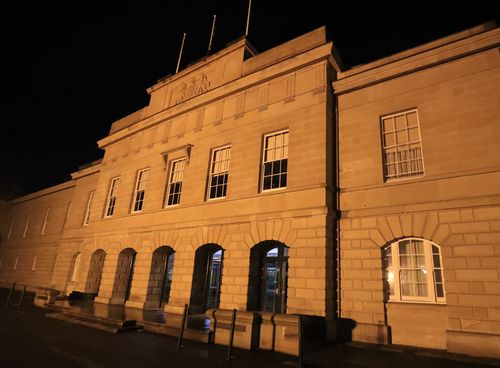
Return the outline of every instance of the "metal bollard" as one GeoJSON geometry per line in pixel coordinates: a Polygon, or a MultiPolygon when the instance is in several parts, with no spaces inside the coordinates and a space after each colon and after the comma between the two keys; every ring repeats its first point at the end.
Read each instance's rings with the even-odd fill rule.
{"type": "Polygon", "coordinates": [[[15,288],[15,285],[17,284],[13,283],[10,289],[7,299],[5,303],[5,307],[8,307],[10,303],[11,298],[15,288]]]}
{"type": "Polygon", "coordinates": [[[218,309],[214,309],[212,315],[214,323],[213,324],[213,331],[209,342],[210,344],[214,344],[215,343],[215,339],[217,327],[217,319],[215,315],[215,314],[217,310],[218,309]]]}
{"type": "Polygon", "coordinates": [[[234,334],[236,318],[236,309],[233,309],[232,314],[231,324],[230,329],[230,337],[227,355],[226,360],[229,361],[233,358],[232,355],[234,338],[234,334]]]}
{"type": "Polygon", "coordinates": [[[298,332],[298,352],[299,368],[302,368],[303,366],[303,356],[302,337],[303,339],[302,332],[302,317],[303,316],[299,315],[298,332]]]}
{"type": "Polygon", "coordinates": [[[183,343],[183,336],[186,322],[188,310],[188,304],[185,304],[183,316],[180,333],[178,341],[177,349],[180,350],[183,348],[182,341],[183,343]]]}

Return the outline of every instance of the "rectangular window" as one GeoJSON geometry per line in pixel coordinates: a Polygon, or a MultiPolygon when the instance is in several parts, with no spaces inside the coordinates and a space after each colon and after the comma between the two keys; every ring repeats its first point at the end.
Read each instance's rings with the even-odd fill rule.
{"type": "Polygon", "coordinates": [[[24,239],[27,235],[30,221],[31,217],[31,213],[29,213],[26,221],[25,227],[23,233],[23,237],[24,239]]]}
{"type": "Polygon", "coordinates": [[[37,260],[37,256],[35,255],[33,260],[32,269],[34,271],[36,270],[37,260]]]}
{"type": "Polygon", "coordinates": [[[48,218],[50,213],[51,207],[47,208],[45,215],[44,220],[41,231],[41,235],[44,235],[45,233],[48,222],[48,218]]]}
{"type": "Polygon", "coordinates": [[[87,201],[86,213],[85,211],[83,226],[87,226],[88,225],[90,220],[91,210],[93,199],[95,192],[96,191],[91,191],[89,194],[88,203],[87,201]]]}
{"type": "Polygon", "coordinates": [[[384,175],[386,180],[424,175],[423,159],[418,116],[417,109],[387,116],[381,118],[381,127],[383,148],[384,170],[384,175]]]}
{"type": "Polygon", "coordinates": [[[272,189],[283,188],[287,186],[288,147],[289,131],[282,131],[270,134],[269,134],[264,137],[262,174],[261,183],[263,191],[272,189]]]}
{"type": "Polygon", "coordinates": [[[18,263],[19,259],[19,256],[16,256],[15,261],[13,266],[13,270],[17,270],[18,263]]]}
{"type": "Polygon", "coordinates": [[[10,239],[12,234],[13,229],[15,221],[15,216],[13,216],[9,230],[8,234],[7,235],[7,239],[10,239]]]}
{"type": "Polygon", "coordinates": [[[167,199],[167,206],[176,205],[180,203],[180,199],[182,188],[183,174],[185,167],[186,159],[181,159],[172,161],[171,166],[169,179],[167,199]]]}
{"type": "Polygon", "coordinates": [[[105,217],[110,217],[113,215],[115,206],[116,204],[117,193],[120,180],[120,177],[116,177],[111,180],[111,182],[108,197],[107,204],[105,212],[105,217]]]}
{"type": "Polygon", "coordinates": [[[228,146],[213,150],[212,155],[210,169],[210,173],[208,185],[208,195],[209,199],[222,198],[226,196],[229,170],[230,157],[231,147],[228,146]]]}
{"type": "Polygon", "coordinates": [[[138,212],[142,211],[143,207],[144,200],[149,170],[150,169],[143,169],[138,172],[136,182],[134,196],[134,201],[133,205],[132,212],[138,212]]]}

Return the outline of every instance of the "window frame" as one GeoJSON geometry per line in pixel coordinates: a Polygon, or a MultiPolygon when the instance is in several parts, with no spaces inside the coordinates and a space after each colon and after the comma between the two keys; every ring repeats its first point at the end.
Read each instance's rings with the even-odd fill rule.
{"type": "Polygon", "coordinates": [[[109,187],[108,194],[106,201],[106,205],[104,214],[104,218],[109,218],[113,216],[116,205],[117,194],[120,182],[120,176],[116,176],[116,177],[111,178],[109,187]],[[112,207],[111,214],[109,214],[110,207],[111,209],[112,207]],[[111,204],[111,199],[114,199],[113,203],[111,204]],[[116,185],[114,184],[117,183],[116,185]],[[114,194],[113,196],[111,195],[114,194]]]}
{"type": "Polygon", "coordinates": [[[46,228],[48,224],[48,219],[51,211],[51,207],[48,207],[45,214],[44,219],[44,220],[40,234],[41,235],[45,235],[46,233],[46,228]]]}
{"type": "MultiPolygon", "coordinates": [[[[381,145],[383,172],[383,177],[385,182],[390,182],[425,177],[425,166],[422,141],[419,116],[417,107],[409,109],[381,116],[379,126],[380,124],[381,145]],[[399,163],[405,161],[396,161],[394,162],[396,174],[389,177],[387,155],[388,149],[396,149],[403,146],[410,146],[418,142],[410,142],[409,133],[410,128],[415,128],[409,126],[408,120],[406,116],[411,113],[415,113],[416,119],[416,126],[418,133],[418,141],[420,152],[421,171],[416,172],[408,171],[401,173],[399,171],[399,163]],[[384,121],[390,119],[394,119],[399,116],[405,116],[406,122],[405,130],[407,138],[407,142],[402,144],[397,144],[397,132],[399,131],[396,126],[396,122],[394,120],[394,130],[389,132],[395,134],[395,140],[394,144],[386,147],[386,134],[387,132],[384,128],[384,121]]],[[[413,160],[410,158],[405,162],[411,162],[413,160]]]]}
{"type": "Polygon", "coordinates": [[[15,257],[15,261],[13,265],[13,270],[17,270],[19,261],[19,258],[21,257],[17,256],[15,257]]]}
{"type": "Polygon", "coordinates": [[[179,157],[181,158],[174,159],[170,161],[169,168],[166,192],[164,204],[164,208],[171,208],[177,206],[179,206],[181,198],[184,178],[184,172],[186,168],[187,164],[187,157],[179,157]],[[176,203],[169,204],[169,199],[172,193],[171,185],[180,183],[180,187],[178,193],[178,202],[176,203]],[[175,165],[183,161],[183,166],[181,171],[174,171],[175,165]],[[180,173],[180,180],[174,182],[172,181],[174,174],[180,173]]]}
{"type": "Polygon", "coordinates": [[[31,269],[32,271],[36,271],[37,269],[37,263],[38,257],[36,254],[33,259],[32,267],[31,269]]]}
{"type": "Polygon", "coordinates": [[[77,280],[77,274],[79,269],[81,258],[82,253],[80,251],[78,254],[77,252],[73,265],[73,267],[70,282],[76,282],[77,280]]]}
{"type": "Polygon", "coordinates": [[[141,169],[137,171],[133,194],[132,198],[131,213],[141,213],[144,207],[145,195],[149,178],[149,173],[150,169],[148,166],[147,168],[141,169]],[[142,192],[142,198],[138,198],[139,192],[142,192]],[[144,180],[141,175],[145,173],[146,173],[144,180]],[[140,203],[140,208],[136,209],[138,203],[140,203]],[[144,183],[143,190],[139,187],[144,183]]]}
{"type": "MultiPolygon", "coordinates": [[[[209,173],[207,183],[206,200],[210,201],[223,199],[227,197],[229,177],[230,166],[231,156],[231,147],[232,149],[231,143],[223,146],[218,147],[211,150],[209,167],[209,173]],[[224,173],[227,175],[226,182],[222,185],[225,185],[225,192],[223,189],[224,195],[216,197],[211,198],[211,191],[212,187],[211,183],[214,176],[219,175],[223,175],[224,173]],[[229,154],[229,158],[226,160],[222,160],[219,162],[228,161],[227,167],[227,171],[214,172],[214,165],[218,162],[214,161],[216,153],[226,149],[228,149],[229,154]]],[[[215,185],[216,188],[219,185],[215,185]]]]}
{"type": "Polygon", "coordinates": [[[91,209],[93,203],[93,199],[96,191],[95,190],[89,192],[89,196],[87,202],[86,210],[84,216],[83,222],[83,226],[88,226],[90,221],[91,209]]]}
{"type": "MultiPolygon", "coordinates": [[[[288,165],[289,153],[289,141],[290,131],[288,128],[277,131],[269,133],[263,135],[260,171],[260,182],[259,189],[261,193],[287,189],[288,184],[288,175],[289,169],[288,165]],[[265,175],[265,164],[269,162],[279,161],[278,160],[266,161],[266,153],[269,149],[267,147],[267,138],[273,136],[283,135],[287,133],[288,141],[286,145],[287,150],[286,157],[281,158],[280,161],[287,159],[286,186],[281,186],[273,188],[264,189],[265,175]]],[[[271,175],[271,187],[272,185],[272,179],[273,175],[271,175]]],[[[282,175],[281,169],[279,175],[282,175]]],[[[280,147],[286,147],[284,145],[280,147]]],[[[281,177],[280,179],[280,185],[281,183],[281,177]]]]}
{"type": "Polygon", "coordinates": [[[387,296],[387,300],[391,302],[433,303],[434,304],[446,304],[446,294],[441,247],[431,241],[425,239],[413,237],[407,237],[395,241],[383,248],[384,276],[385,291],[387,296]],[[401,279],[402,269],[400,259],[400,243],[405,241],[419,241],[423,243],[424,264],[426,276],[427,296],[419,296],[415,295],[409,296],[403,295],[401,279]],[[433,247],[436,247],[439,251],[439,267],[435,267],[433,247]],[[437,296],[437,284],[442,284],[443,297],[437,296]],[[437,281],[436,276],[436,268],[440,271],[441,281],[437,281]],[[392,291],[390,285],[389,276],[392,271],[393,285],[392,291]],[[391,251],[390,255],[391,261],[389,265],[387,253],[389,248],[391,251]]]}
{"type": "Polygon", "coordinates": [[[9,231],[7,235],[7,240],[10,240],[12,235],[13,230],[16,217],[15,214],[12,218],[11,225],[10,223],[9,231]]]}
{"type": "Polygon", "coordinates": [[[33,213],[29,212],[28,215],[25,225],[23,233],[22,238],[26,238],[28,234],[28,231],[31,218],[32,214],[33,213]]]}

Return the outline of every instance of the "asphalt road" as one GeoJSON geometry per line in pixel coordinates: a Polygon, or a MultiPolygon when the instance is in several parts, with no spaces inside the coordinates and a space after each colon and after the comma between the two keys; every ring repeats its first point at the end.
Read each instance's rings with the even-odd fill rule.
{"type": "MultiPolygon", "coordinates": [[[[253,352],[235,349],[233,361],[226,361],[227,347],[215,345],[209,345],[186,341],[183,351],[177,351],[177,340],[171,337],[138,331],[117,334],[113,334],[44,317],[48,311],[30,305],[30,300],[26,300],[26,305],[21,309],[14,307],[5,308],[3,294],[0,300],[0,368],[29,367],[99,368],[110,367],[178,367],[182,368],[225,367],[250,367],[254,368],[281,367],[298,367],[298,359],[294,357],[263,351],[253,352]]],[[[387,347],[364,344],[347,343],[307,353],[304,357],[304,367],[367,368],[490,368],[494,366],[500,367],[500,361],[473,358],[429,350],[413,349],[391,346],[387,347]]]]}

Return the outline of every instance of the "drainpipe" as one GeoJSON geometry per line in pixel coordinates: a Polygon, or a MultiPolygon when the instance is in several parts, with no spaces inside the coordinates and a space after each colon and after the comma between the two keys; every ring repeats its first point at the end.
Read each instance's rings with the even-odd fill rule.
{"type": "Polygon", "coordinates": [[[337,317],[340,322],[341,316],[341,273],[340,250],[340,218],[341,214],[340,207],[340,182],[339,178],[340,174],[339,154],[340,150],[339,143],[340,145],[339,134],[339,122],[338,99],[334,91],[335,111],[335,186],[336,208],[336,252],[337,262],[336,266],[337,288],[337,317]]]}

